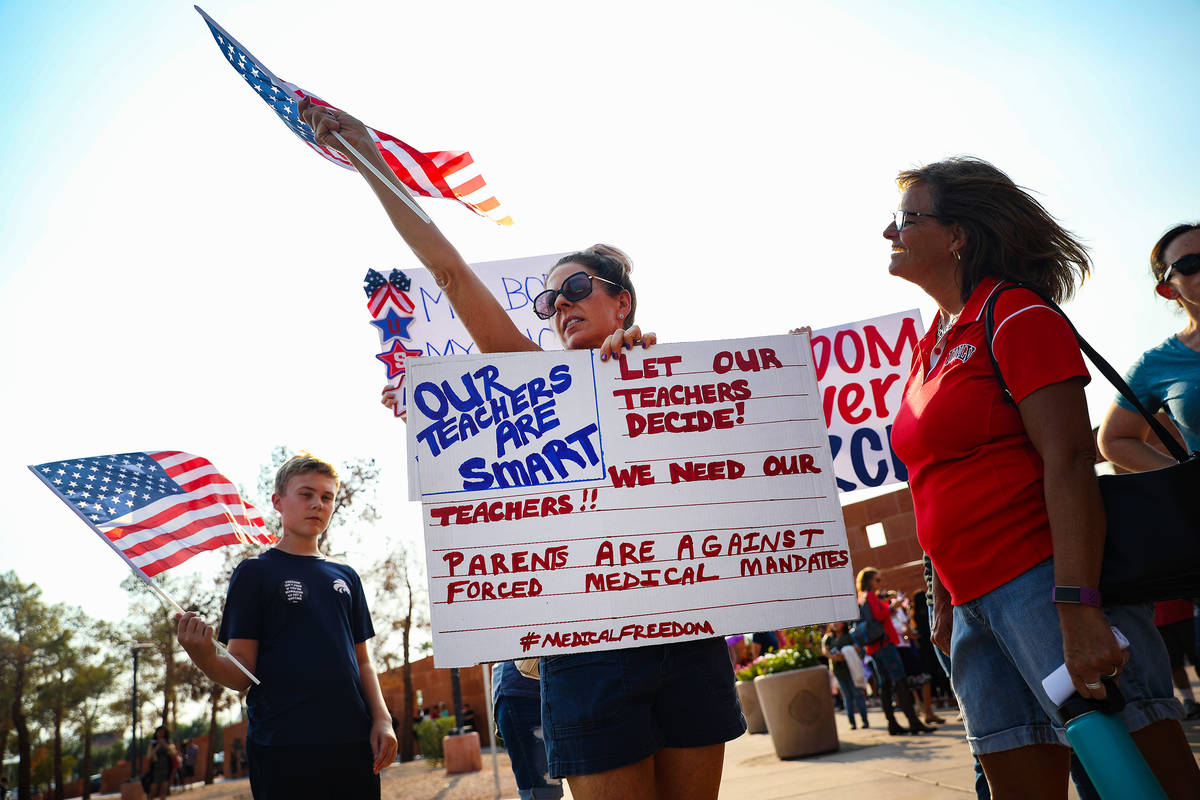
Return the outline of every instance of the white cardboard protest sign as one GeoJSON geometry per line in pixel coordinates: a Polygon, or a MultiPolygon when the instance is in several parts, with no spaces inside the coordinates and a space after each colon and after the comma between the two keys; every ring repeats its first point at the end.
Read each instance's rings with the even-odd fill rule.
{"type": "Polygon", "coordinates": [[[472,665],[483,661],[621,648],[857,617],[853,577],[808,337],[801,335],[639,347],[616,361],[601,361],[595,350],[415,359],[410,372],[409,442],[418,454],[435,659],[439,667],[472,665]]]}
{"type": "MultiPolygon", "coordinates": [[[[533,298],[545,288],[546,275],[565,253],[474,263],[471,268],[506,311],[519,330],[544,350],[558,350],[562,345],[548,322],[539,318],[533,313],[533,298]]],[[[410,327],[413,338],[406,345],[428,357],[447,356],[473,353],[475,345],[431,273],[424,268],[405,268],[404,272],[411,281],[408,295],[413,304],[413,322],[410,327]]],[[[419,500],[419,483],[414,456],[415,450],[409,447],[409,500],[419,500]]],[[[401,403],[407,405],[407,384],[401,403]]]]}
{"type": "Polygon", "coordinates": [[[838,488],[841,492],[907,481],[907,469],[891,449],[891,426],[902,396],[916,343],[924,332],[919,313],[916,309],[815,331],[812,338],[813,359],[821,392],[821,401],[829,431],[838,488]]]}
{"type": "MultiPolygon", "coordinates": [[[[557,350],[562,346],[547,320],[540,319],[533,312],[532,299],[545,288],[545,276],[565,253],[475,263],[471,268],[507,312],[519,330],[544,350],[557,350]]],[[[412,280],[409,294],[415,306],[412,328],[416,349],[420,349],[426,357],[474,353],[474,343],[430,272],[422,268],[404,268],[404,272],[412,280]]]]}

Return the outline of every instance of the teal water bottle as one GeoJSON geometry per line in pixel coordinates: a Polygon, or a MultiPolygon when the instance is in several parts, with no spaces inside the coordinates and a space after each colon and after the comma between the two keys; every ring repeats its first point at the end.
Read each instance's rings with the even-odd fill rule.
{"type": "MultiPolygon", "coordinates": [[[[1060,719],[1065,726],[1067,739],[1103,800],[1167,800],[1166,795],[1137,748],[1119,714],[1126,703],[1114,679],[1103,679],[1108,697],[1102,702],[1084,698],[1076,692],[1064,664],[1043,680],[1043,687],[1058,710],[1060,719]]],[[[1128,640],[1114,628],[1118,643],[1124,648],[1128,648],[1128,640]]]]}

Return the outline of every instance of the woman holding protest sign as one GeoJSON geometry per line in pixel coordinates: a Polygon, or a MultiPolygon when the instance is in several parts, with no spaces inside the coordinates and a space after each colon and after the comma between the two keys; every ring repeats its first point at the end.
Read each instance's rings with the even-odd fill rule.
{"type": "Polygon", "coordinates": [[[893,430],[893,447],[909,468],[919,539],[935,566],[933,642],[952,656],[954,689],[959,699],[972,751],[978,755],[996,797],[1065,797],[1069,755],[1041,680],[1065,661],[1076,689],[1084,698],[1105,698],[1103,679],[1117,679],[1128,703],[1121,715],[1150,766],[1171,797],[1197,797],[1200,776],[1178,721],[1183,711],[1172,695],[1166,656],[1145,606],[1102,606],[1096,590],[1106,521],[1094,470],[1094,446],[1083,388],[1089,377],[1070,326],[1034,292],[1023,288],[1003,291],[1004,283],[1020,281],[1058,302],[1091,270],[1087,252],[1037,201],[992,165],[973,158],[956,158],[900,173],[901,204],[883,235],[893,244],[889,272],[919,285],[940,307],[936,322],[919,343],[893,430]],[[995,292],[995,335],[986,340],[984,309],[995,292]],[[1127,653],[1119,647],[1109,625],[1116,625],[1132,643],[1127,653]],[[997,368],[1011,390],[1011,402],[1002,394],[997,368]]]}
{"type": "MultiPolygon", "coordinates": [[[[745,731],[726,646],[721,638],[693,642],[543,658],[541,668],[543,729],[551,775],[566,777],[576,800],[595,798],[717,798],[725,743],[745,731]]],[[[300,106],[301,119],[312,127],[319,143],[343,151],[375,192],[397,231],[435,278],[481,353],[537,350],[437,228],[424,220],[332,135],[337,131],[383,174],[389,170],[362,124],[346,113],[305,101],[300,106]]],[[[552,326],[566,349],[598,349],[602,361],[612,360],[621,350],[654,345],[656,337],[633,324],[637,304],[627,256],[615,247],[597,245],[559,260],[547,276],[546,290],[535,298],[534,309],[541,318],[553,320],[552,326]]]]}

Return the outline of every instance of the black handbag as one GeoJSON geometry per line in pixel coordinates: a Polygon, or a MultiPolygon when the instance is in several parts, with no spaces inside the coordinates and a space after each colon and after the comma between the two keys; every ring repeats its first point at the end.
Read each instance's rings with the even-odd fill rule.
{"type": "Polygon", "coordinates": [[[1081,336],[1060,308],[1034,288],[1023,284],[1005,284],[991,295],[985,309],[985,336],[994,371],[1008,402],[1014,402],[992,350],[995,300],[1007,289],[1024,288],[1034,292],[1049,306],[1065,318],[1084,353],[1111,384],[1138,410],[1177,464],[1156,470],[1137,473],[1102,475],[1098,478],[1107,518],[1107,532],[1099,587],[1105,604],[1129,604],[1200,596],[1200,452],[1188,453],[1142,405],[1124,380],[1081,336]]]}
{"type": "Polygon", "coordinates": [[[860,617],[851,631],[851,635],[860,647],[872,644],[886,637],[882,623],[875,616],[867,599],[859,606],[860,617]]]}

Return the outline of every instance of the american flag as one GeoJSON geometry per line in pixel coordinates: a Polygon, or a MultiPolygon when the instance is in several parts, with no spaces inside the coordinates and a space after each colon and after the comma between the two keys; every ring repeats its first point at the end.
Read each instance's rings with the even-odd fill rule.
{"type": "Polygon", "coordinates": [[[178,451],[157,451],[106,455],[33,465],[28,468],[134,568],[151,577],[185,561],[199,553],[230,544],[252,542],[271,545],[277,539],[266,530],[263,519],[254,507],[242,500],[236,488],[205,458],[178,451]]]}
{"type": "MultiPolygon", "coordinates": [[[[367,127],[389,168],[408,189],[419,196],[455,199],[474,211],[503,225],[512,225],[512,218],[498,211],[499,203],[489,190],[468,151],[439,151],[422,153],[394,136],[367,127]]],[[[296,98],[310,98],[315,104],[338,108],[314,95],[278,78],[252,55],[199,7],[194,6],[203,18],[228,61],[292,131],[311,148],[330,161],[349,169],[355,169],[350,161],[336,150],[318,144],[310,127],[299,120],[296,98]]]]}

